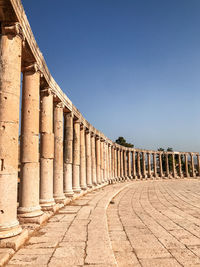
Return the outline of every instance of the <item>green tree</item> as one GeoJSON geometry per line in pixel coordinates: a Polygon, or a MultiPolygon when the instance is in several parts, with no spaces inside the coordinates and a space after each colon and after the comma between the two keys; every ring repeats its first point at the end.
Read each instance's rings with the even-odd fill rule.
{"type": "Polygon", "coordinates": [[[118,140],[117,138],[115,142],[120,145],[127,147],[133,148],[135,146],[133,144],[129,143],[127,143],[125,139],[123,138],[125,137],[118,137],[118,140]]]}

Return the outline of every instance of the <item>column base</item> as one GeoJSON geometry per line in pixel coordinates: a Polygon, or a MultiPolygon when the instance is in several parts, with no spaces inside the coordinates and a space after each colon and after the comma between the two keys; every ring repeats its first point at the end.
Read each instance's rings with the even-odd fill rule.
{"type": "Polygon", "coordinates": [[[68,190],[70,191],[65,191],[64,193],[65,197],[73,197],[74,193],[72,190],[68,190]]]}
{"type": "Polygon", "coordinates": [[[86,186],[81,186],[81,190],[85,190],[83,191],[87,190],[87,186],[85,185],[86,186]]]}
{"type": "Polygon", "coordinates": [[[17,219],[16,221],[10,224],[6,225],[1,225],[0,228],[0,239],[2,239],[15,236],[21,233],[22,231],[21,225],[20,227],[18,220],[17,222],[17,219]]]}
{"type": "Polygon", "coordinates": [[[36,206],[38,207],[19,207],[17,211],[18,211],[18,217],[23,218],[29,218],[41,216],[43,213],[40,206],[36,206]]]}
{"type": "Polygon", "coordinates": [[[74,192],[74,193],[78,193],[78,195],[81,191],[81,188],[72,188],[74,192]]]}
{"type": "Polygon", "coordinates": [[[55,205],[55,203],[54,199],[44,200],[46,199],[40,199],[40,205],[43,211],[48,211],[52,210],[54,205],[55,205]]]}
{"type": "Polygon", "coordinates": [[[65,197],[63,193],[63,196],[54,196],[55,203],[64,203],[66,198],[65,197]]]}

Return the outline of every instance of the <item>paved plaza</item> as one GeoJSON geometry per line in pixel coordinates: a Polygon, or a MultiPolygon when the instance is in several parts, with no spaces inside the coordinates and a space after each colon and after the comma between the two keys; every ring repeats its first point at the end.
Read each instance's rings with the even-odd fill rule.
{"type": "Polygon", "coordinates": [[[38,233],[31,237],[27,244],[18,251],[12,258],[7,265],[8,267],[27,266],[53,267],[60,266],[125,266],[200,266],[200,182],[196,179],[180,179],[175,180],[159,180],[139,181],[110,185],[88,194],[61,209],[38,233]]]}

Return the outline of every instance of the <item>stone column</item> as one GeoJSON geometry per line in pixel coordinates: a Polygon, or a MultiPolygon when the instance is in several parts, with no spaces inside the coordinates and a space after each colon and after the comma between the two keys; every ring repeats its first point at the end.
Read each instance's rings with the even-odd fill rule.
{"type": "Polygon", "coordinates": [[[66,197],[72,197],[74,193],[72,189],[72,173],[73,153],[73,116],[72,112],[67,112],[69,113],[64,113],[64,122],[65,120],[64,127],[64,193],[66,197]]]}
{"type": "Polygon", "coordinates": [[[108,181],[108,177],[107,172],[108,174],[107,169],[107,165],[108,161],[107,156],[107,142],[104,142],[104,182],[106,183],[108,181]]]}
{"type": "Polygon", "coordinates": [[[193,153],[190,154],[191,160],[191,175],[192,177],[196,177],[195,173],[194,164],[194,160],[193,153]]]}
{"type": "Polygon", "coordinates": [[[65,198],[64,194],[64,190],[63,183],[64,182],[63,175],[63,112],[64,104],[61,102],[57,103],[55,103],[54,108],[54,167],[53,172],[54,176],[53,183],[53,196],[57,204],[58,203],[64,203],[65,198]]]}
{"type": "Polygon", "coordinates": [[[80,186],[82,190],[86,190],[87,189],[86,178],[86,157],[85,140],[85,126],[83,125],[81,125],[80,130],[80,186]]]}
{"type": "Polygon", "coordinates": [[[126,181],[128,177],[127,164],[127,152],[125,149],[123,152],[124,167],[124,177],[126,181]]]}
{"type": "Polygon", "coordinates": [[[166,158],[166,177],[169,178],[169,164],[168,153],[165,154],[166,158]]]}
{"type": "Polygon", "coordinates": [[[39,200],[39,101],[40,79],[40,73],[37,64],[33,64],[23,69],[23,77],[22,100],[21,129],[21,154],[21,162],[20,193],[18,213],[20,218],[27,221],[31,218],[37,218],[44,213],[40,209],[39,200]]]}
{"type": "Polygon", "coordinates": [[[196,154],[197,158],[197,166],[198,170],[196,171],[198,171],[198,175],[200,178],[200,157],[198,153],[196,154]]]}
{"type": "Polygon", "coordinates": [[[189,176],[188,167],[188,157],[187,153],[184,154],[185,158],[185,173],[186,177],[191,177],[189,176]]]}
{"type": "Polygon", "coordinates": [[[153,153],[153,158],[154,172],[154,177],[157,178],[157,164],[156,153],[153,153]]]}
{"type": "Polygon", "coordinates": [[[123,152],[124,151],[120,150],[120,159],[121,165],[120,163],[121,167],[121,172],[120,170],[121,174],[121,179],[123,182],[124,178],[124,167],[123,163],[124,165],[123,160],[123,152]]]}
{"type": "Polygon", "coordinates": [[[117,173],[118,181],[122,180],[120,178],[120,151],[118,147],[117,149],[117,173]]]}
{"type": "Polygon", "coordinates": [[[181,179],[183,177],[182,170],[181,156],[181,154],[178,155],[179,167],[179,175],[181,179]]]}
{"type": "Polygon", "coordinates": [[[117,181],[117,154],[116,147],[114,147],[114,179],[116,183],[117,181]]]}
{"type": "Polygon", "coordinates": [[[135,155],[135,151],[133,151],[132,156],[132,160],[133,174],[133,178],[136,179],[137,179],[136,168],[135,155]]]}
{"type": "Polygon", "coordinates": [[[91,151],[92,161],[91,159],[92,167],[92,183],[95,187],[97,185],[96,172],[97,172],[96,169],[96,153],[95,142],[96,144],[95,138],[95,134],[93,133],[91,133],[91,151]]]}
{"type": "Polygon", "coordinates": [[[133,178],[132,175],[131,160],[131,151],[128,151],[128,175],[129,179],[132,179],[133,178]]]}
{"type": "Polygon", "coordinates": [[[85,135],[86,133],[86,179],[87,187],[91,188],[92,186],[92,167],[91,156],[92,152],[91,147],[91,135],[89,130],[86,130],[85,135]]]}
{"type": "Polygon", "coordinates": [[[159,153],[159,161],[160,175],[161,179],[163,176],[163,172],[162,159],[162,153],[159,153]]]}
{"type": "Polygon", "coordinates": [[[100,159],[101,155],[100,148],[100,137],[98,136],[96,136],[96,172],[97,184],[101,184],[101,172],[100,159]]]}
{"type": "Polygon", "coordinates": [[[52,208],[55,203],[53,196],[53,169],[54,149],[54,145],[53,122],[53,94],[50,88],[41,90],[41,94],[40,127],[41,138],[40,143],[41,141],[40,148],[40,206],[45,210],[53,209],[52,208]]]}
{"type": "Polygon", "coordinates": [[[173,173],[173,177],[176,178],[176,173],[175,160],[175,155],[173,152],[172,157],[172,161],[173,173]]]}
{"type": "Polygon", "coordinates": [[[152,178],[151,171],[151,154],[149,151],[147,154],[148,168],[148,178],[152,178]]]}
{"type": "Polygon", "coordinates": [[[0,239],[17,235],[22,231],[17,220],[17,191],[18,169],[18,147],[19,125],[19,114],[20,92],[21,62],[22,40],[20,24],[15,24],[8,26],[2,24],[1,27],[2,33],[0,43],[0,87],[0,129],[0,239]]]}
{"type": "Polygon", "coordinates": [[[80,181],[80,121],[77,119],[74,120],[73,138],[73,158],[72,175],[72,188],[74,192],[75,193],[79,193],[81,192],[80,181]]]}
{"type": "Polygon", "coordinates": [[[143,168],[143,178],[147,179],[145,178],[147,178],[146,171],[146,162],[145,158],[146,154],[145,152],[142,152],[142,156],[143,168]]]}
{"type": "Polygon", "coordinates": [[[141,164],[140,160],[141,160],[140,156],[140,152],[137,152],[137,164],[138,170],[137,177],[140,178],[141,178],[141,164]]]}

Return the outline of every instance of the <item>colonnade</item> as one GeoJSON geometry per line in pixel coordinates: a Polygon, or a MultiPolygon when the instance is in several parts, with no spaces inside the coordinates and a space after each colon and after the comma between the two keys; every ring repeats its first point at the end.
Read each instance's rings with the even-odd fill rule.
{"type": "MultiPolygon", "coordinates": [[[[19,221],[28,222],[41,222],[45,212],[53,209],[57,203],[66,203],[66,199],[71,198],[83,191],[111,183],[132,180],[165,177],[194,177],[200,175],[199,153],[190,153],[149,151],[123,147],[111,141],[86,121],[81,114],[57,85],[51,76],[32,34],[22,6],[17,20],[24,19],[23,23],[1,21],[0,70],[0,238],[4,238],[17,235],[22,231],[19,221]],[[20,149],[20,158],[17,150],[20,149]],[[188,162],[188,155],[191,156],[188,162]],[[195,161],[194,156],[198,157],[195,161]],[[20,105],[20,96],[22,100],[20,105]]],[[[15,1],[10,1],[12,12],[17,12],[18,7],[14,5],[15,1]]]]}

